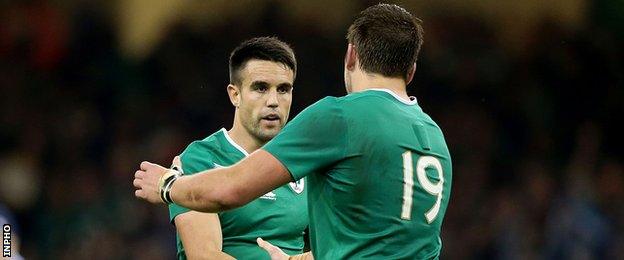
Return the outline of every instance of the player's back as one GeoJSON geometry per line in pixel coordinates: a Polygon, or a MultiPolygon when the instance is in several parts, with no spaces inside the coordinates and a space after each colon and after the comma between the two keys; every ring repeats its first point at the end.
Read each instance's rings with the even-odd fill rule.
{"type": "Polygon", "coordinates": [[[383,89],[362,91],[338,98],[327,97],[307,108],[298,115],[271,141],[262,148],[280,161],[296,180],[307,176],[311,247],[316,259],[421,259],[436,258],[441,248],[440,227],[449,201],[451,182],[451,159],[441,131],[432,119],[422,111],[415,101],[402,100],[392,92],[383,89]]]}
{"type": "Polygon", "coordinates": [[[308,174],[310,186],[309,196],[313,245],[319,259],[356,258],[424,259],[437,257],[441,248],[440,229],[449,199],[451,183],[451,159],[442,132],[435,122],[413,101],[402,100],[392,92],[381,90],[367,90],[335,99],[346,122],[346,149],[344,159],[335,164],[324,174],[308,174]]]}

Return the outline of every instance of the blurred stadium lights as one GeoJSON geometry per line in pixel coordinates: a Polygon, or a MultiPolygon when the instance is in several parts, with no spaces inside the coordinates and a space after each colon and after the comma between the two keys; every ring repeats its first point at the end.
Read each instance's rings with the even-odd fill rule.
{"type": "MultiPolygon", "coordinates": [[[[267,1],[257,0],[231,1],[224,0],[210,1],[193,0],[173,1],[130,0],[119,1],[113,16],[117,24],[120,42],[123,51],[129,58],[140,59],[146,57],[171,30],[179,23],[185,24],[198,31],[209,32],[210,28],[236,20],[243,23],[256,24],[265,12],[279,16],[288,22],[304,24],[311,29],[315,29],[335,34],[344,34],[353,15],[367,5],[367,1],[333,1],[329,0],[317,1],[295,0],[267,1]],[[272,11],[267,9],[277,9],[272,11]]],[[[534,27],[545,19],[552,20],[571,30],[576,29],[583,25],[586,18],[587,0],[566,0],[546,1],[536,0],[514,1],[482,0],[442,0],[438,1],[388,1],[399,2],[426,21],[428,17],[437,16],[449,17],[456,16],[467,16],[477,18],[491,25],[497,32],[501,40],[513,51],[521,50],[529,39],[528,35],[534,27]]]]}

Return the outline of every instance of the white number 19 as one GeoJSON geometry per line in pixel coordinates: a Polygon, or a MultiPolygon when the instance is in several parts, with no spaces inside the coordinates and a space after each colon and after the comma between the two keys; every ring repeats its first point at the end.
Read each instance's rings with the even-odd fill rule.
{"type": "MultiPolygon", "coordinates": [[[[420,156],[416,165],[416,169],[418,181],[426,192],[437,197],[435,204],[424,214],[426,219],[429,224],[435,220],[439,212],[441,203],[444,180],[442,167],[440,162],[437,158],[430,156],[420,156]],[[433,167],[436,171],[438,173],[439,181],[435,184],[430,181],[426,174],[426,168],[430,167],[433,167]]],[[[411,151],[407,151],[402,154],[403,160],[404,187],[403,190],[403,202],[401,218],[405,220],[411,220],[411,214],[413,195],[413,188],[414,184],[412,156],[411,151]]]]}

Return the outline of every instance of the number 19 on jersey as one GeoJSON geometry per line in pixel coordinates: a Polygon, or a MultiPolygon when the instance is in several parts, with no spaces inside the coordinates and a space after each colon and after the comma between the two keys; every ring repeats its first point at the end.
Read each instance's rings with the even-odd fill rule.
{"type": "MultiPolygon", "coordinates": [[[[443,171],[440,161],[436,158],[431,156],[420,156],[416,165],[417,178],[420,185],[431,195],[436,197],[436,201],[428,211],[423,214],[430,225],[436,218],[439,212],[441,204],[443,185],[444,184],[443,171]],[[427,176],[426,169],[431,167],[438,173],[439,181],[436,183],[431,182],[427,176]]],[[[412,153],[411,151],[407,151],[402,154],[403,160],[403,176],[404,180],[403,195],[403,203],[402,207],[401,218],[405,220],[411,220],[412,203],[413,199],[414,181],[413,170],[412,153]]]]}

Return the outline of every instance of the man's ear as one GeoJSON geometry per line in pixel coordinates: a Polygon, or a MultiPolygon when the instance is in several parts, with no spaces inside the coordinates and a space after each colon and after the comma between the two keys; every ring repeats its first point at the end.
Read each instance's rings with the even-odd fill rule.
{"type": "Polygon", "coordinates": [[[240,89],[237,85],[229,84],[227,87],[227,89],[228,95],[233,106],[238,108],[240,103],[240,89]]]}
{"type": "Polygon", "coordinates": [[[354,70],[357,63],[357,55],[355,47],[353,44],[349,43],[347,49],[345,56],[345,69],[349,70],[350,71],[354,70]]]}
{"type": "Polygon", "coordinates": [[[406,79],[406,85],[409,85],[413,79],[414,75],[415,75],[416,67],[416,63],[414,63],[412,67],[408,72],[406,79]]]}

